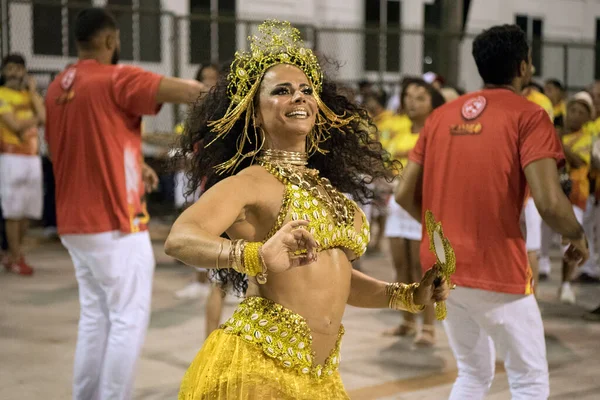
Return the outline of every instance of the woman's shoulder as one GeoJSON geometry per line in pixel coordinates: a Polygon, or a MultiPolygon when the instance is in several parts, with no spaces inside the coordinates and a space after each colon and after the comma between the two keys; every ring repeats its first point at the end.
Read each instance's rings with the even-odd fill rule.
{"type": "Polygon", "coordinates": [[[234,176],[236,180],[247,187],[254,188],[258,185],[262,186],[262,185],[275,183],[274,176],[269,173],[266,169],[259,165],[252,165],[247,167],[240,171],[234,176]]]}

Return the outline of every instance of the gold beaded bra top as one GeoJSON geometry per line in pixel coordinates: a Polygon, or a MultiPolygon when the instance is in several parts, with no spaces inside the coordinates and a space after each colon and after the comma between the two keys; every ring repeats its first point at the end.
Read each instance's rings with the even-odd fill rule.
{"type": "Polygon", "coordinates": [[[268,234],[264,241],[268,240],[272,236],[281,228],[288,217],[295,221],[301,219],[309,221],[308,230],[317,242],[319,251],[335,248],[341,248],[349,250],[358,258],[365,253],[370,236],[370,230],[368,221],[365,215],[355,202],[349,199],[333,187],[328,179],[319,177],[318,170],[307,168],[307,153],[264,150],[258,160],[260,165],[285,185],[285,191],[281,208],[277,217],[275,225],[268,234]]]}

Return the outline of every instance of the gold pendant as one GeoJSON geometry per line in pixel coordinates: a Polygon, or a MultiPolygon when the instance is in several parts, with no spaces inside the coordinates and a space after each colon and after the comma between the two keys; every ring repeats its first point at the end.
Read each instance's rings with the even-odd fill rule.
{"type": "Polygon", "coordinates": [[[258,283],[258,284],[263,285],[267,283],[267,278],[266,274],[262,273],[260,273],[256,275],[256,279],[258,283]]]}
{"type": "MultiPolygon", "coordinates": [[[[436,263],[434,267],[438,269],[438,274],[435,282],[445,280],[451,287],[452,285],[450,278],[452,274],[456,271],[456,259],[454,251],[449,241],[444,235],[441,222],[437,222],[432,212],[428,209],[425,214],[425,218],[426,228],[430,243],[429,248],[436,257],[436,263]]],[[[435,313],[437,320],[445,320],[447,312],[445,301],[435,303],[435,313]]]]}

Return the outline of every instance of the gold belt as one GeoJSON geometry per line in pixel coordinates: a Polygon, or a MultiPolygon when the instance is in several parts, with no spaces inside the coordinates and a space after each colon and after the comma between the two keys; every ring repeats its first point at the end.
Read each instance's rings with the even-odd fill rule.
{"type": "Polygon", "coordinates": [[[239,336],[242,340],[260,347],[266,355],[279,361],[284,368],[294,370],[303,375],[311,375],[317,378],[331,376],[338,368],[340,361],[340,345],[344,330],[343,326],[340,327],[336,344],[323,365],[313,365],[314,354],[312,350],[312,338],[310,328],[303,317],[284,307],[266,298],[253,296],[249,297],[240,304],[230,319],[221,326],[225,333],[239,336]]]}

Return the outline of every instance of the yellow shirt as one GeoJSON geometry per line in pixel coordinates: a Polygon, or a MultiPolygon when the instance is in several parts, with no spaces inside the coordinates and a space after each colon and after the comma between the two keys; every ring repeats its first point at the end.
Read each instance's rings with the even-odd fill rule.
{"type": "Polygon", "coordinates": [[[554,119],[554,123],[559,126],[564,127],[564,120],[567,112],[566,109],[566,103],[565,101],[561,101],[561,102],[554,106],[553,105],[554,119]]]}
{"type": "Polygon", "coordinates": [[[408,152],[414,148],[419,138],[419,134],[411,132],[412,124],[409,119],[409,124],[392,139],[389,143],[386,149],[392,156],[398,160],[404,165],[405,167],[408,161],[408,157],[404,156],[400,157],[399,154],[408,152]]]}
{"type": "Polygon", "coordinates": [[[550,117],[551,121],[553,121],[555,116],[554,107],[551,101],[548,97],[541,93],[535,90],[532,90],[526,98],[530,101],[540,106],[547,112],[550,117]]]}
{"type": "MultiPolygon", "coordinates": [[[[18,133],[13,131],[0,120],[0,153],[6,153],[32,155],[37,155],[39,150],[39,144],[38,131],[36,126],[32,127],[22,134],[22,139],[18,133]]],[[[20,120],[26,120],[34,117],[34,112],[29,92],[25,90],[19,91],[2,86],[0,89],[0,115],[8,113],[12,113],[15,119],[20,120]]]]}
{"type": "Polygon", "coordinates": [[[567,163],[570,178],[572,182],[572,188],[570,196],[571,203],[577,206],[583,210],[585,210],[588,197],[589,197],[590,187],[588,176],[590,171],[592,135],[588,132],[582,129],[581,131],[564,135],[562,141],[565,148],[569,148],[585,162],[584,166],[577,168],[573,168],[567,163]]]}
{"type": "Polygon", "coordinates": [[[390,142],[398,133],[407,131],[406,129],[410,130],[411,123],[409,118],[405,115],[399,115],[395,114],[391,111],[385,111],[372,120],[377,127],[379,136],[378,138],[384,149],[387,149],[390,142]]]}
{"type": "Polygon", "coordinates": [[[597,119],[589,122],[584,125],[583,130],[590,133],[593,136],[599,136],[600,134],[600,118],[597,119]]]}

